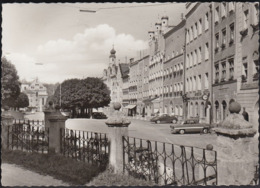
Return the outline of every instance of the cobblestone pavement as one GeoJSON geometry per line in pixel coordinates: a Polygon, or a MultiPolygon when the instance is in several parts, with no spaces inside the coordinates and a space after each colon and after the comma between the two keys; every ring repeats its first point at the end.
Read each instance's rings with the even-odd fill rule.
{"type": "Polygon", "coordinates": [[[50,176],[41,175],[38,173],[33,172],[13,164],[9,164],[3,163],[1,166],[2,173],[1,174],[1,182],[2,186],[69,186],[69,184],[67,184],[50,176]]]}

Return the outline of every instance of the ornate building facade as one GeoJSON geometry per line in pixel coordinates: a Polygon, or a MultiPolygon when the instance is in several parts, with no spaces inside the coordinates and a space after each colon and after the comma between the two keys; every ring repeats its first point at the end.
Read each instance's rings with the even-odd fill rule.
{"type": "Polygon", "coordinates": [[[41,112],[43,111],[43,107],[47,104],[46,103],[48,96],[46,87],[41,83],[39,81],[37,77],[33,82],[28,84],[29,83],[22,83],[21,88],[21,92],[25,93],[28,96],[29,100],[29,107],[36,110],[37,111],[41,112]]]}

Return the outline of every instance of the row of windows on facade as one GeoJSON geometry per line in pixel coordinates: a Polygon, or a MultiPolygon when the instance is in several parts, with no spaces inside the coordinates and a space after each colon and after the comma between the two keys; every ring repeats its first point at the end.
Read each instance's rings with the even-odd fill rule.
{"type": "MultiPolygon", "coordinates": [[[[188,30],[187,28],[186,39],[186,43],[188,44],[194,40],[199,36],[202,34],[202,19],[200,18],[197,23],[196,21],[193,26],[191,26],[188,30]]],[[[209,14],[208,11],[205,15],[204,20],[204,29],[206,32],[209,28],[209,14]]],[[[227,14],[226,8],[226,3],[221,3],[222,11],[222,16],[223,18],[227,16],[226,14],[227,14]]],[[[219,22],[219,8],[218,6],[215,10],[215,22],[219,22]]],[[[234,10],[234,2],[229,2],[229,12],[235,11],[234,10]]]]}
{"type": "MultiPolygon", "coordinates": [[[[35,86],[32,86],[29,88],[34,90],[35,89],[44,89],[41,85],[39,88],[39,84],[35,84],[35,86]]],[[[27,90],[27,87],[24,87],[24,90],[27,90]]]]}
{"type": "MultiPolygon", "coordinates": [[[[44,105],[44,98],[42,98],[42,105],[44,105]]],[[[30,102],[33,103],[35,101],[32,99],[30,99],[30,102]]],[[[38,102],[38,99],[36,97],[35,102],[38,102]]]]}
{"type": "MultiPolygon", "coordinates": [[[[253,80],[258,80],[259,70],[259,62],[258,60],[254,60],[252,63],[253,66],[252,67],[253,71],[252,69],[253,75],[253,80]]],[[[248,62],[244,62],[246,63],[243,63],[242,70],[242,81],[246,81],[248,77],[248,70],[249,72],[248,67],[248,62]]]]}
{"type": "MultiPolygon", "coordinates": [[[[202,76],[200,75],[196,75],[198,76],[194,76],[186,79],[186,92],[190,92],[200,90],[202,90],[202,76]]],[[[204,78],[204,89],[208,89],[209,85],[209,82],[208,73],[205,73],[204,78]]]]}
{"type": "Polygon", "coordinates": [[[183,91],[183,82],[179,82],[181,83],[177,83],[172,86],[173,85],[161,87],[154,89],[150,89],[149,91],[149,95],[154,95],[154,94],[158,95],[162,94],[166,93],[165,94],[170,92],[170,93],[174,92],[178,92],[183,91]]]}
{"type": "Polygon", "coordinates": [[[177,72],[181,70],[183,70],[183,63],[179,63],[179,64],[172,66],[174,67],[167,68],[167,69],[163,71],[164,70],[157,71],[156,73],[152,73],[149,75],[149,79],[154,79],[159,77],[166,76],[175,72],[177,72]]]}
{"type": "Polygon", "coordinates": [[[230,14],[234,12],[235,10],[235,6],[234,2],[229,2],[227,7],[227,3],[221,3],[219,7],[218,5],[215,9],[214,17],[215,23],[221,22],[220,21],[220,16],[223,20],[224,19],[227,17],[227,12],[231,13],[230,14]]]}
{"type": "MultiPolygon", "coordinates": [[[[216,33],[215,36],[215,52],[218,52],[218,50],[221,46],[221,48],[225,48],[227,44],[227,33],[226,28],[223,28],[221,32],[221,35],[220,34],[220,33],[216,33]],[[220,47],[220,38],[221,37],[221,40],[222,42],[220,47]]],[[[228,34],[229,41],[229,45],[233,44],[234,42],[234,23],[231,23],[229,26],[229,36],[228,34]]]]}
{"type": "MultiPolygon", "coordinates": [[[[259,2],[255,3],[254,3],[252,15],[253,15],[253,19],[251,24],[256,25],[259,23],[259,2]]],[[[243,16],[243,28],[246,29],[249,27],[249,14],[250,12],[249,11],[251,10],[247,9],[245,11],[244,9],[243,16]]]]}
{"type": "MultiPolygon", "coordinates": [[[[189,53],[188,55],[187,53],[186,60],[186,68],[189,68],[198,64],[202,62],[202,49],[200,46],[199,48],[194,50],[194,51],[189,53]]],[[[205,54],[204,52],[205,56],[205,60],[208,60],[209,58],[209,45],[210,44],[206,43],[204,49],[205,47],[205,54]]]]}
{"type": "Polygon", "coordinates": [[[215,66],[215,83],[216,83],[229,80],[233,80],[234,78],[234,59],[232,58],[225,61],[220,62],[222,63],[216,63],[215,66]],[[228,68],[227,66],[228,64],[228,68]]]}

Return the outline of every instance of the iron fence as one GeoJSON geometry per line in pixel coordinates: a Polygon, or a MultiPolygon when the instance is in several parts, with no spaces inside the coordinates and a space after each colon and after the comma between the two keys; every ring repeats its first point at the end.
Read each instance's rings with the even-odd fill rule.
{"type": "Polygon", "coordinates": [[[124,171],[133,176],[139,178],[152,181],[160,185],[217,185],[217,155],[216,151],[193,147],[177,145],[172,145],[174,144],[160,142],[147,140],[143,140],[138,138],[128,137],[123,137],[123,159],[124,171]]]}
{"type": "Polygon", "coordinates": [[[104,133],[100,133],[83,131],[67,129],[60,129],[60,134],[61,134],[60,138],[61,148],[61,153],[65,156],[69,157],[82,161],[97,165],[100,167],[106,167],[109,161],[109,154],[110,142],[109,142],[106,134],[104,133]]]}
{"type": "Polygon", "coordinates": [[[17,150],[27,151],[29,152],[48,153],[49,149],[49,129],[44,127],[44,121],[24,120],[13,120],[13,125],[9,126],[8,125],[7,143],[8,149],[17,150]]]}

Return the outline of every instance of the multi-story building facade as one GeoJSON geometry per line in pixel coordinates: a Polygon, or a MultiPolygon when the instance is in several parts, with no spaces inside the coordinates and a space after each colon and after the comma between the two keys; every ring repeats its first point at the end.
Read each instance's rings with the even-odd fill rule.
{"type": "Polygon", "coordinates": [[[206,120],[208,122],[212,119],[211,110],[211,103],[212,94],[211,90],[212,76],[211,78],[212,73],[211,69],[212,61],[211,45],[212,39],[211,40],[212,24],[212,18],[211,3],[187,3],[186,6],[187,10],[186,17],[186,31],[185,68],[185,93],[188,99],[184,106],[185,114],[188,118],[193,117],[198,117],[202,120],[206,120]],[[206,96],[205,98],[202,96],[206,96]]]}
{"type": "Polygon", "coordinates": [[[182,117],[183,113],[183,102],[182,98],[183,92],[183,75],[184,56],[185,34],[184,36],[185,30],[185,20],[182,20],[179,24],[169,30],[164,34],[165,44],[165,60],[163,66],[164,73],[163,80],[163,97],[164,113],[173,114],[182,117]]]}
{"type": "Polygon", "coordinates": [[[163,111],[163,79],[164,73],[163,66],[163,62],[165,59],[165,41],[163,35],[165,31],[169,28],[168,21],[169,18],[167,16],[163,16],[160,21],[158,21],[155,25],[156,30],[154,31],[149,31],[149,55],[150,59],[149,66],[149,98],[152,99],[150,103],[147,103],[146,109],[147,107],[151,113],[150,115],[152,115],[156,113],[162,113],[163,111]]]}
{"type": "Polygon", "coordinates": [[[226,1],[221,3],[212,3],[213,15],[213,37],[214,41],[213,44],[214,48],[213,53],[214,58],[213,67],[213,81],[212,85],[213,89],[213,115],[214,117],[213,122],[219,122],[225,119],[225,118],[229,113],[228,109],[229,105],[232,101],[236,101],[237,87],[237,79],[239,76],[237,73],[237,59],[235,51],[236,43],[238,42],[235,36],[236,32],[235,27],[237,23],[236,22],[237,11],[236,11],[234,2],[227,3],[226,1]]]}
{"type": "Polygon", "coordinates": [[[139,60],[136,60],[135,62],[134,58],[132,58],[130,59],[129,68],[129,73],[130,77],[129,82],[129,105],[127,107],[129,111],[128,110],[128,115],[131,116],[135,116],[137,111],[137,107],[138,89],[138,83],[139,75],[138,66],[139,60]]]}
{"type": "Polygon", "coordinates": [[[33,82],[29,84],[27,83],[22,83],[21,88],[21,92],[25,93],[28,97],[29,101],[29,107],[38,111],[42,112],[43,111],[43,107],[47,104],[46,103],[48,96],[47,90],[45,86],[41,83],[39,81],[37,77],[33,82]]]}
{"type": "Polygon", "coordinates": [[[249,116],[249,122],[253,123],[256,129],[258,129],[258,120],[259,116],[258,112],[259,108],[259,93],[258,95],[259,87],[259,2],[247,2],[243,3],[239,2],[241,3],[236,3],[236,12],[237,10],[236,25],[236,51],[238,68],[237,69],[238,74],[237,91],[237,100],[241,105],[245,109],[249,116]]]}

